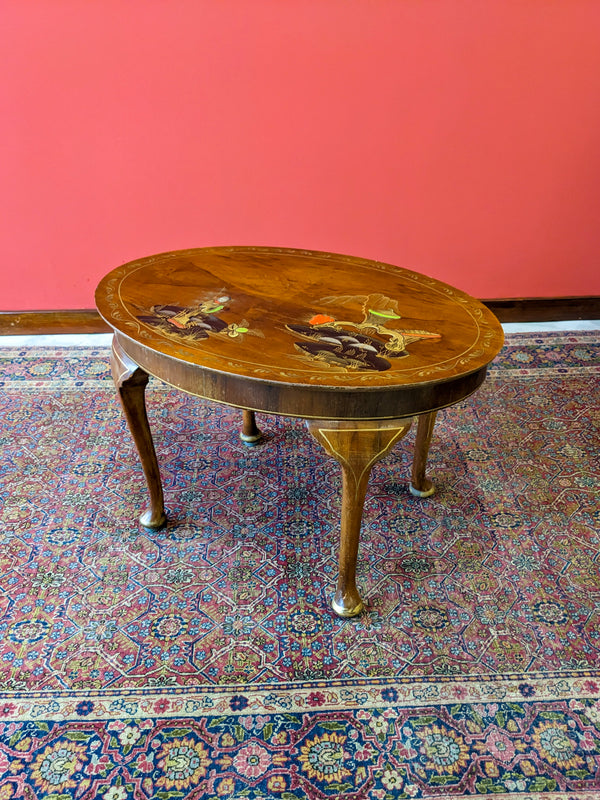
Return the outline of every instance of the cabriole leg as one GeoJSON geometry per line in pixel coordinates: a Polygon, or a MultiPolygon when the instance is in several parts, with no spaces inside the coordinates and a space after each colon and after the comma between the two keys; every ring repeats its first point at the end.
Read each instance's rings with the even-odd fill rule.
{"type": "Polygon", "coordinates": [[[435,491],[435,487],[431,480],[426,477],[426,470],[428,454],[436,417],[436,411],[418,416],[418,423],[413,461],[411,482],[409,488],[411,493],[416,497],[425,498],[433,495],[435,491]]]}
{"type": "Polygon", "coordinates": [[[166,522],[162,484],[157,460],[145,406],[145,389],[148,382],[148,374],[127,356],[117,341],[113,339],[111,363],[113,379],[118,392],[126,420],[138,452],[146,479],[150,496],[150,508],[141,515],[140,522],[144,528],[160,529],[166,522]]]}
{"type": "Polygon", "coordinates": [[[342,504],[338,582],[332,605],[334,612],[343,618],[358,615],[364,606],[356,586],[356,568],[362,516],[365,497],[372,466],[387,454],[394,444],[408,432],[413,418],[395,420],[341,421],[312,420],[307,422],[309,430],[331,456],[339,462],[342,468],[342,504]]]}

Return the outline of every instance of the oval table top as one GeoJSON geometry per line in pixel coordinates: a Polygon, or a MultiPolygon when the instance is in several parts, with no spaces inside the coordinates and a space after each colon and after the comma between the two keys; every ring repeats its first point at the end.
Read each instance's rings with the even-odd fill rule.
{"type": "Polygon", "coordinates": [[[323,252],[263,247],[214,247],[169,252],[132,261],[107,273],[96,290],[96,304],[101,315],[116,332],[120,345],[139,366],[166,382],[197,395],[244,408],[311,418],[352,419],[401,417],[430,411],[454,403],[476,390],[485,377],[486,367],[503,345],[503,331],[497,319],[482,303],[454,287],[410,270],[367,259],[323,252]]]}

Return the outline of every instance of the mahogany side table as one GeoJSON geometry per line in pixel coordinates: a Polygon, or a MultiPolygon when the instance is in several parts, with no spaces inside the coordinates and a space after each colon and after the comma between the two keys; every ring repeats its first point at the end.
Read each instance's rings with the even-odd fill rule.
{"type": "Polygon", "coordinates": [[[371,469],[408,431],[414,418],[418,419],[410,491],[426,498],[435,490],[426,475],[426,462],[437,410],[465,399],[483,383],[487,366],[503,345],[503,330],[495,317],[481,302],[441,282],[412,271],[371,260],[322,252],[262,247],[217,247],[170,252],[143,258],[118,267],[104,277],[96,290],[96,303],[101,315],[113,329],[112,371],[123,409],[143,466],[150,495],[150,508],[139,518],[142,526],[155,529],[165,524],[162,483],[143,398],[149,374],[190,394],[244,409],[241,437],[250,446],[260,440],[254,411],[305,418],[310,432],[342,466],[342,504],[338,583],[331,607],[339,616],[354,616],[364,608],[355,581],[362,511],[371,469]]]}

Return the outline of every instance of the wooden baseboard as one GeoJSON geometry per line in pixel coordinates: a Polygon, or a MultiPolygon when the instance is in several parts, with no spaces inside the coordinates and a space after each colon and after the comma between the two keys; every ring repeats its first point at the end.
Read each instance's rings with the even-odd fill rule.
{"type": "Polygon", "coordinates": [[[600,320],[600,296],[582,296],[580,297],[524,298],[486,300],[482,301],[497,317],[502,322],[539,322],[581,320],[600,320]]]}
{"type": "MultiPolygon", "coordinates": [[[[526,298],[484,300],[485,305],[494,313],[501,322],[532,322],[563,321],[589,319],[594,320],[600,319],[600,296],[583,296],[579,297],[526,298]]],[[[110,328],[94,309],[73,310],[72,309],[44,311],[0,312],[0,335],[70,334],[101,333],[110,332],[110,328]]]]}
{"type": "Polygon", "coordinates": [[[111,329],[103,320],[95,309],[69,310],[8,312],[0,312],[0,335],[70,334],[99,333],[109,333],[111,329]]]}

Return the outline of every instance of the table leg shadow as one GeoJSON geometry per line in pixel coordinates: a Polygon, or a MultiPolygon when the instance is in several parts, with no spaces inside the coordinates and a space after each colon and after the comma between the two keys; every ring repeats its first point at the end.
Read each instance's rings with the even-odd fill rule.
{"type": "MultiPolygon", "coordinates": [[[[308,420],[307,425],[309,430],[330,455],[338,461],[342,468],[342,506],[338,582],[332,605],[334,612],[343,617],[357,616],[363,609],[363,603],[356,586],[356,567],[363,508],[371,470],[410,429],[413,417],[400,419],[355,421],[333,420],[308,420]]],[[[145,406],[145,391],[149,378],[148,374],[130,359],[117,342],[113,341],[111,364],[113,378],[129,428],[139,455],[149,491],[150,507],[141,514],[140,523],[143,527],[154,530],[162,528],[166,523],[163,491],[158,462],[145,406]]],[[[433,483],[426,477],[426,463],[435,420],[435,411],[418,417],[410,490],[417,497],[427,497],[434,493],[433,483]]],[[[262,434],[257,425],[254,411],[244,409],[240,437],[247,446],[254,446],[262,440],[262,434]]]]}

